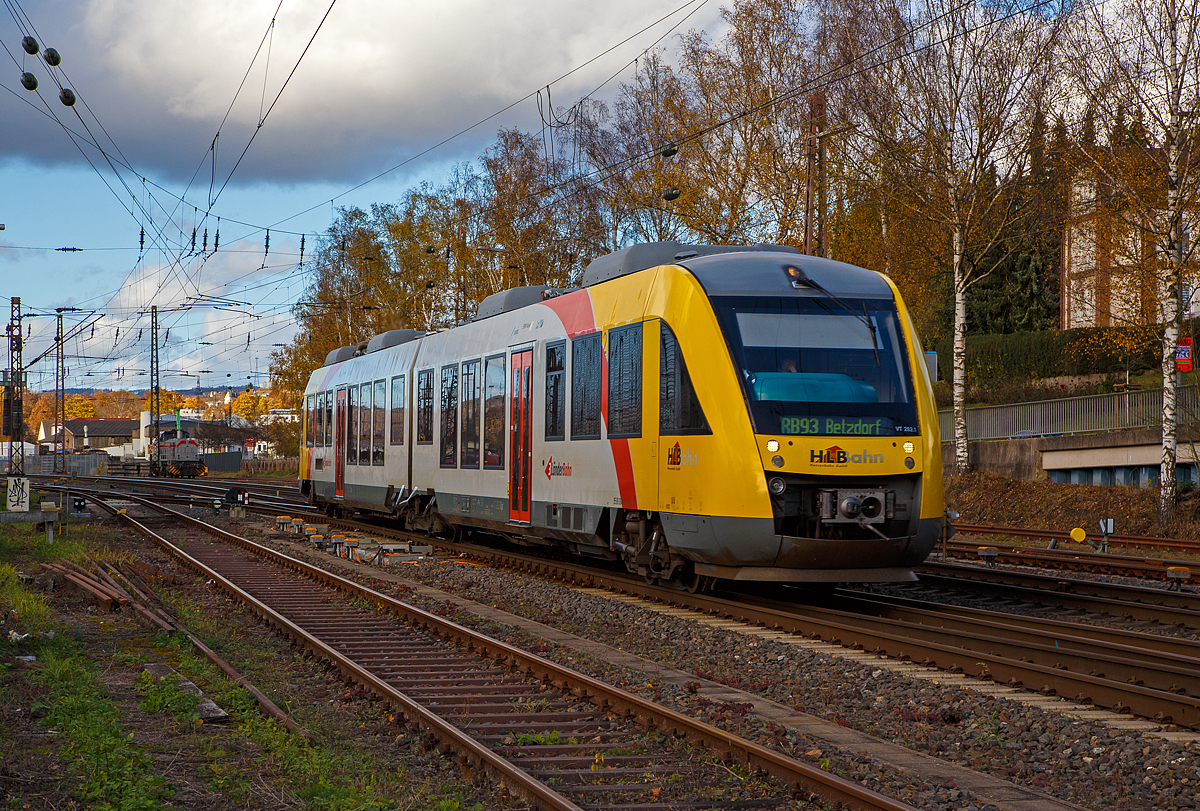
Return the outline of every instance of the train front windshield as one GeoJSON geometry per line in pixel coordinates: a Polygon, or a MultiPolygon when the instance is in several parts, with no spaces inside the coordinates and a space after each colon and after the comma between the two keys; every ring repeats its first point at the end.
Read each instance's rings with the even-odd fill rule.
{"type": "Polygon", "coordinates": [[[919,431],[908,354],[893,301],[819,296],[799,298],[738,296],[716,298],[712,301],[741,379],[756,433],[782,435],[875,436],[916,435],[919,431]]]}

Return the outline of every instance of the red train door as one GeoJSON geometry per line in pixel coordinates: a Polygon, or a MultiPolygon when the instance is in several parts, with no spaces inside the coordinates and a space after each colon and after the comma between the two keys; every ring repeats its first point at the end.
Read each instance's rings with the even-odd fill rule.
{"type": "Polygon", "coordinates": [[[333,452],[335,465],[335,497],[344,497],[345,470],[346,460],[346,389],[339,389],[336,394],[336,409],[334,417],[334,445],[333,452]]]}
{"type": "Polygon", "coordinates": [[[511,367],[512,371],[510,397],[510,498],[510,521],[530,523],[530,496],[532,453],[531,441],[532,425],[531,391],[532,381],[532,349],[512,353],[511,367]]]}

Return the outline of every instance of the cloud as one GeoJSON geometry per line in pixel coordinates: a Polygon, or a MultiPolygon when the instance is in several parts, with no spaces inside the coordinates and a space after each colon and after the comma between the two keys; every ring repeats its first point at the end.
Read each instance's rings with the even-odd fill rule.
{"type": "MultiPolygon", "coordinates": [[[[580,65],[665,13],[672,4],[651,7],[641,0],[609,0],[601,14],[589,0],[491,2],[487,0],[364,0],[336,4],[237,172],[238,182],[353,181],[391,166],[580,65]]],[[[46,43],[61,51],[66,79],[137,169],[176,181],[189,179],[205,155],[240,82],[246,80],[217,142],[217,181],[227,175],[300,56],[329,5],[327,0],[285,0],[254,67],[246,73],[279,0],[211,0],[166,4],[152,0],[48,0],[30,12],[46,43]]],[[[46,165],[79,160],[79,154],[58,126],[9,94],[0,94],[0,159],[23,158],[46,165]]],[[[666,29],[661,26],[553,89],[556,101],[571,102],[632,59],[666,29]]],[[[40,75],[42,95],[65,124],[81,130],[76,111],[87,118],[83,103],[71,111],[58,104],[47,65],[30,57],[24,68],[40,75]]],[[[526,112],[490,123],[458,149],[473,155],[501,124],[537,123],[533,105],[526,112]]],[[[26,99],[37,100],[19,87],[19,76],[11,69],[3,81],[26,99]]],[[[13,41],[16,27],[8,20],[0,35],[13,41]]],[[[201,175],[213,176],[211,164],[203,165],[201,175]]]]}
{"type": "Polygon", "coordinates": [[[0,239],[0,259],[15,263],[31,257],[42,257],[46,256],[46,251],[38,249],[19,248],[16,244],[7,240],[0,239]]]}

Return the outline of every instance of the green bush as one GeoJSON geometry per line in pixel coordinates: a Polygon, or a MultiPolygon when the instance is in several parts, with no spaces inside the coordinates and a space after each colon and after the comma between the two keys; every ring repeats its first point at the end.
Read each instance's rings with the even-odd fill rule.
{"type": "MultiPolygon", "coordinates": [[[[1011,379],[1024,380],[1123,372],[1129,365],[1133,370],[1158,368],[1161,349],[1161,326],[1142,327],[1110,327],[1007,334],[968,334],[966,369],[968,386],[986,385],[990,382],[1011,379]]],[[[953,373],[952,339],[946,338],[934,342],[934,348],[938,353],[939,378],[951,381],[953,373]]],[[[1191,334],[1191,323],[1185,324],[1184,335],[1191,334]]]]}

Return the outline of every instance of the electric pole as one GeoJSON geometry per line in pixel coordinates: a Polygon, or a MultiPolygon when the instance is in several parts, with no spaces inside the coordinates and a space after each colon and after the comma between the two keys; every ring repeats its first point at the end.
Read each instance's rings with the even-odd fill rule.
{"type": "Polygon", "coordinates": [[[55,473],[66,473],[65,450],[65,380],[63,318],[62,313],[57,313],[56,349],[56,363],[55,420],[58,424],[58,430],[53,467],[55,473]]]}
{"type": "Polygon", "coordinates": [[[827,133],[823,131],[825,115],[825,99],[823,94],[815,93],[809,96],[810,111],[809,134],[806,144],[806,167],[805,224],[804,254],[826,257],[824,231],[825,191],[825,160],[824,137],[827,133]]]}
{"type": "Polygon", "coordinates": [[[9,340],[9,367],[4,394],[4,432],[9,437],[9,475],[21,477],[24,473],[24,432],[22,402],[22,364],[21,303],[20,297],[12,297],[11,302],[11,318],[7,328],[9,340]]]}
{"type": "Polygon", "coordinates": [[[160,456],[159,439],[161,431],[160,424],[161,405],[160,396],[160,385],[159,352],[157,338],[158,316],[158,309],[156,305],[151,305],[151,380],[150,405],[152,424],[153,455],[150,461],[151,474],[157,476],[159,472],[160,456]]]}

